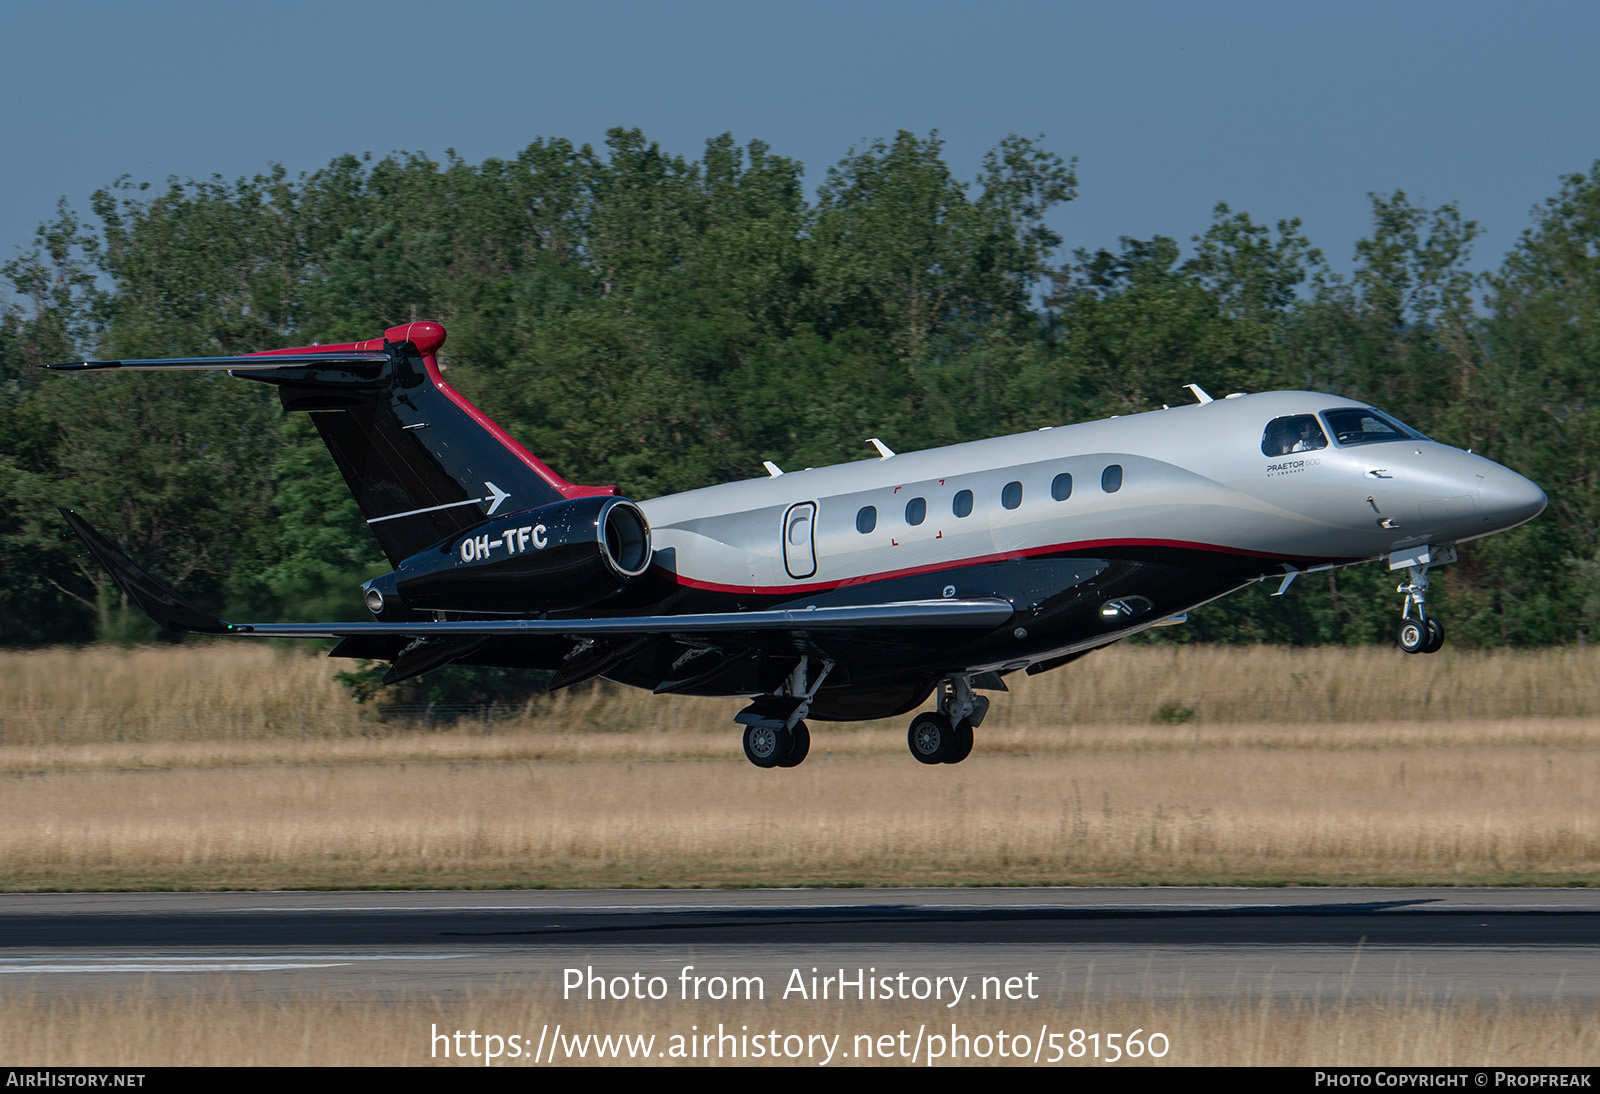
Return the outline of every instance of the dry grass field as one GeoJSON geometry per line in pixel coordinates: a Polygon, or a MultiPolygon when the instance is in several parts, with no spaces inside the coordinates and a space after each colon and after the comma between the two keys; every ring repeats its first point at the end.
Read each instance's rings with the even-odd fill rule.
{"type": "Polygon", "coordinates": [[[1014,731],[961,766],[928,769],[914,763],[890,732],[861,734],[793,771],[757,771],[740,758],[680,760],[582,758],[589,739],[452,738],[416,743],[395,737],[366,742],[358,760],[346,741],[316,749],[245,744],[186,757],[182,746],[92,745],[97,766],[55,765],[37,748],[38,767],[0,775],[0,873],[9,889],[394,887],[1196,883],[1587,883],[1600,866],[1600,752],[1577,724],[1484,723],[1450,741],[1408,742],[1405,725],[1389,740],[1319,749],[1241,729],[1242,744],[1201,748],[1140,730],[1127,741],[1109,727],[1077,747],[1039,748],[1014,731]]]}
{"type": "Polygon", "coordinates": [[[1408,658],[1389,650],[1114,648],[999,695],[973,757],[962,765],[927,769],[906,755],[902,722],[815,725],[811,759],[794,771],[759,771],[744,763],[731,717],[738,701],[660,698],[605,685],[452,727],[376,719],[331,681],[339,663],[261,647],[220,644],[183,649],[54,651],[0,657],[0,885],[14,889],[1179,883],[1592,884],[1600,872],[1600,659],[1592,650],[1408,658]]]}
{"type": "MultiPolygon", "coordinates": [[[[1600,718],[1600,649],[1478,653],[1447,650],[1431,657],[1406,657],[1389,648],[1321,649],[1117,646],[1040,677],[1011,676],[1012,693],[998,698],[983,731],[1038,729],[1063,744],[1082,727],[1158,725],[1180,719],[1195,727],[1265,725],[1281,728],[1404,722],[1453,723],[1524,718],[1600,718]]],[[[352,664],[262,643],[224,641],[173,648],[54,650],[0,653],[0,745],[369,737],[395,731],[350,699],[333,675],[352,664]]],[[[528,708],[494,710],[494,730],[609,730],[626,733],[711,730],[725,745],[739,701],[667,698],[605,685],[560,694],[528,708]]],[[[855,724],[828,726],[828,733],[849,733],[855,724]]],[[[405,728],[413,737],[422,720],[413,718],[405,728]]]]}

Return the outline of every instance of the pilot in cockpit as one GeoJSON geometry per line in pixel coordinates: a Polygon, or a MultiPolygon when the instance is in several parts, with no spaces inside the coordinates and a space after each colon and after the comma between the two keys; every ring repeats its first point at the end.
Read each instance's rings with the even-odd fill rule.
{"type": "Polygon", "coordinates": [[[1306,416],[1298,419],[1296,428],[1290,436],[1292,443],[1287,452],[1300,452],[1313,451],[1326,447],[1327,441],[1313,417],[1306,416]]]}
{"type": "Polygon", "coordinates": [[[1270,457],[1320,450],[1327,446],[1327,438],[1314,415],[1297,415],[1274,419],[1268,426],[1263,439],[1262,452],[1270,457]]]}

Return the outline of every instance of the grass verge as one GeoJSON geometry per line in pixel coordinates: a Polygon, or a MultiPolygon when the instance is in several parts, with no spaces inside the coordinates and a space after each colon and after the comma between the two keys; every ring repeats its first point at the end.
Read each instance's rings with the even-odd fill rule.
{"type": "Polygon", "coordinates": [[[219,643],[194,649],[28,653],[0,658],[0,707],[8,711],[0,768],[0,887],[11,890],[101,889],[1083,884],[1592,884],[1600,874],[1600,720],[1585,713],[1600,687],[1600,664],[1589,650],[1409,659],[1389,651],[1299,651],[1171,648],[1113,649],[1000,695],[967,763],[927,769],[906,756],[903,721],[814,725],[812,755],[799,769],[760,771],[742,761],[731,700],[681,700],[599,686],[496,719],[445,727],[376,722],[337,692],[326,660],[219,643]],[[1432,696],[1405,720],[1370,717],[1403,682],[1432,696]],[[17,731],[19,709],[39,725],[72,712],[82,740],[17,731]],[[1260,720],[1261,708],[1295,710],[1296,716],[1260,720]],[[251,704],[279,714],[250,721],[251,704]],[[158,719],[179,712],[182,733],[158,719]],[[1504,713],[1537,706],[1566,713],[1504,713]]]}

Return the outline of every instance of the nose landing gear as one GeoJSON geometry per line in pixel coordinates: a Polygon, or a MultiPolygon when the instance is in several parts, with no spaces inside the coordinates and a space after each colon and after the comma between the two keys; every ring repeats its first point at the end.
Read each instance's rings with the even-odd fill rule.
{"type": "Polygon", "coordinates": [[[1425,603],[1429,583],[1427,573],[1430,567],[1455,561],[1457,556],[1454,547],[1436,548],[1431,547],[1390,556],[1390,569],[1406,567],[1410,579],[1396,590],[1406,596],[1397,637],[1400,648],[1408,654],[1437,652],[1444,643],[1444,629],[1439,620],[1427,617],[1425,603]]]}
{"type": "Polygon", "coordinates": [[[908,731],[908,746],[914,758],[925,764],[951,764],[963,762],[971,753],[974,741],[974,729],[982,723],[989,706],[989,698],[973,694],[970,677],[958,676],[945,681],[941,691],[939,712],[922,712],[912,722],[908,731]]]}

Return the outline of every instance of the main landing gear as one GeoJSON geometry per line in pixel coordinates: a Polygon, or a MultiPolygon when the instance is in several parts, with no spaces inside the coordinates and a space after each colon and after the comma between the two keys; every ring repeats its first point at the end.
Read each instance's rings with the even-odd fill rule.
{"type": "Polygon", "coordinates": [[[824,661],[822,668],[813,678],[808,675],[810,657],[802,655],[787,683],[778,693],[758,697],[734,719],[744,725],[743,746],[746,757],[758,768],[796,767],[808,756],[810,741],[809,731],[803,719],[809,711],[811,702],[834,665],[833,661],[824,661]]]}
{"type": "Polygon", "coordinates": [[[1443,625],[1436,619],[1427,617],[1425,602],[1429,584],[1427,572],[1430,567],[1455,561],[1457,556],[1454,547],[1430,548],[1409,552],[1405,556],[1391,555],[1390,560],[1391,569],[1406,567],[1410,579],[1396,590],[1406,596],[1397,637],[1400,648],[1408,654],[1436,652],[1442,648],[1445,635],[1443,625]]]}
{"type": "Polygon", "coordinates": [[[809,730],[804,721],[797,721],[792,728],[767,724],[747,725],[744,732],[743,745],[746,756],[755,766],[763,768],[797,766],[808,756],[810,740],[809,730]]]}
{"type": "Polygon", "coordinates": [[[982,723],[989,706],[989,698],[973,694],[970,677],[958,676],[945,681],[940,688],[940,709],[935,712],[922,712],[912,722],[908,731],[908,746],[914,758],[923,764],[960,763],[970,755],[974,741],[974,729],[982,723]]]}
{"type": "MultiPolygon", "coordinates": [[[[766,768],[798,766],[808,755],[811,735],[803,719],[834,662],[824,661],[820,672],[810,675],[810,657],[802,656],[784,686],[776,693],[756,697],[734,720],[744,725],[743,746],[746,757],[755,767],[766,768]]],[[[982,723],[990,705],[988,697],[974,694],[972,676],[958,675],[944,680],[939,688],[938,711],[920,713],[912,722],[907,737],[911,754],[923,764],[961,763],[970,755],[974,744],[974,730],[982,723]]],[[[981,686],[1004,688],[997,678],[991,683],[985,683],[981,686]]]]}

